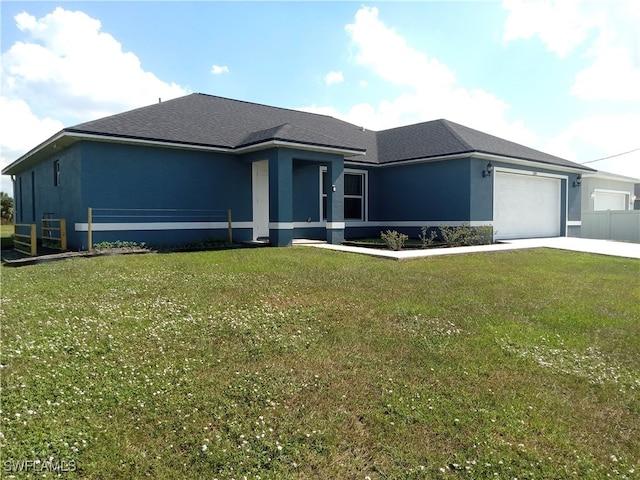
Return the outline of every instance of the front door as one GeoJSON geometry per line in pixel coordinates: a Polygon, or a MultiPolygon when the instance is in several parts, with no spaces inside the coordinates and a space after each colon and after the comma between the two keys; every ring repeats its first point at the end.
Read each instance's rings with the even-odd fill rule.
{"type": "Polygon", "coordinates": [[[253,162],[252,167],[252,180],[253,202],[253,239],[256,240],[269,237],[269,160],[253,162]]]}

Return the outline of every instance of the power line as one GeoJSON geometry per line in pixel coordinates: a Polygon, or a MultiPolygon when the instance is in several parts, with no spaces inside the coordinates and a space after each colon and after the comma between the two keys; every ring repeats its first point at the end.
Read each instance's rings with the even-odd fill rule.
{"type": "Polygon", "coordinates": [[[624,155],[635,152],[639,150],[640,150],[640,147],[639,147],[632,150],[625,152],[605,157],[597,159],[584,162],[579,162],[584,165],[585,164],[592,163],[612,158],[624,155]]]}

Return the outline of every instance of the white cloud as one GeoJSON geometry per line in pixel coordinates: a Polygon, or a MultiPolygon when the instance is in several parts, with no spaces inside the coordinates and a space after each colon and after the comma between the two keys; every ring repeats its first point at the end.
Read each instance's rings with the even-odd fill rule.
{"type": "Polygon", "coordinates": [[[28,104],[23,100],[0,97],[0,111],[3,112],[0,116],[0,131],[2,131],[2,155],[4,156],[5,150],[16,152],[25,152],[48,138],[59,131],[64,127],[60,121],[46,117],[42,119],[33,114],[28,104]]]}
{"type": "MultiPolygon", "coordinates": [[[[34,115],[29,106],[24,100],[12,99],[0,96],[0,130],[2,134],[0,138],[0,166],[3,168],[18,158],[26,152],[62,129],[63,125],[60,121],[49,118],[41,119],[34,115]]],[[[11,191],[10,179],[2,175],[1,184],[1,190],[5,192],[11,191]]]]}
{"type": "Polygon", "coordinates": [[[590,29],[594,27],[601,21],[598,15],[588,14],[586,10],[580,8],[580,0],[503,0],[503,8],[510,11],[504,25],[503,39],[504,43],[521,39],[529,39],[536,36],[546,45],[547,49],[562,57],[566,56],[578,46],[584,42],[590,29]]]}
{"type": "MultiPolygon", "coordinates": [[[[573,122],[561,132],[550,140],[546,146],[546,151],[580,163],[610,156],[640,148],[638,133],[640,129],[640,113],[630,113],[628,114],[611,114],[587,116],[573,122]]],[[[636,178],[640,178],[640,152],[612,158],[587,165],[593,168],[636,178]]]]}
{"type": "Polygon", "coordinates": [[[640,10],[637,0],[629,0],[625,2],[607,2],[607,9],[603,11],[603,21],[598,38],[592,44],[585,57],[593,60],[589,66],[577,73],[571,90],[572,94],[587,100],[640,101],[640,10]]]}
{"type": "Polygon", "coordinates": [[[218,75],[226,73],[229,73],[229,69],[228,66],[222,66],[214,64],[211,69],[211,73],[214,75],[218,75]]]}
{"type": "Polygon", "coordinates": [[[579,46],[584,48],[583,58],[592,60],[590,65],[577,73],[570,93],[580,98],[591,100],[610,100],[615,101],[640,100],[640,9],[638,0],[589,2],[577,0],[504,0],[503,7],[510,12],[504,24],[503,40],[507,42],[519,39],[529,39],[536,36],[552,51],[560,57],[565,57],[579,46]]]}
{"type": "MultiPolygon", "coordinates": [[[[574,81],[568,93],[579,100],[594,101],[607,101],[598,103],[599,115],[590,114],[572,121],[559,133],[552,138],[543,149],[562,157],[580,162],[606,157],[639,148],[640,115],[640,63],[640,3],[636,0],[603,1],[595,2],[572,0],[559,0],[552,2],[541,0],[504,0],[503,7],[510,12],[505,24],[504,41],[511,41],[522,38],[528,39],[537,36],[549,49],[560,57],[573,53],[579,54],[589,65],[576,72],[574,81]]],[[[640,178],[640,154],[636,152],[588,164],[594,168],[633,177],[640,178]]]]}
{"type": "Polygon", "coordinates": [[[1,64],[2,93],[0,115],[2,134],[0,138],[1,162],[3,167],[66,125],[97,118],[157,102],[157,98],[170,99],[189,93],[182,86],[160,80],[152,73],[144,70],[135,53],[123,51],[122,46],[113,36],[101,30],[101,22],[79,11],[69,11],[59,7],[52,12],[39,19],[24,11],[13,18],[25,38],[12,44],[2,55],[1,64]]]}
{"type": "Polygon", "coordinates": [[[363,7],[356,13],[355,23],[347,25],[346,29],[350,36],[357,51],[356,60],[359,64],[369,67],[382,78],[396,85],[412,87],[417,90],[422,90],[447,86],[455,82],[455,74],[447,67],[434,58],[428,58],[426,54],[409,46],[404,38],[379,20],[377,8],[369,8],[363,7]]]}
{"type": "Polygon", "coordinates": [[[338,71],[331,71],[325,75],[324,80],[325,84],[328,85],[332,85],[341,83],[344,81],[344,77],[342,72],[338,71]]]}
{"type": "Polygon", "coordinates": [[[187,92],[179,85],[162,81],[152,73],[144,70],[137,56],[131,52],[124,52],[120,43],[111,35],[101,31],[101,23],[80,11],[69,11],[59,7],[39,20],[25,12],[15,16],[16,26],[29,37],[12,45],[2,56],[3,92],[8,97],[27,99],[32,109],[59,117],[85,120],[153,103],[159,98],[168,99],[183,95],[187,92]]]}
{"type": "Polygon", "coordinates": [[[640,64],[634,64],[632,59],[623,48],[616,46],[604,46],[594,51],[595,60],[590,66],[577,73],[570,93],[586,100],[640,101],[640,64]]]}
{"type": "Polygon", "coordinates": [[[378,130],[440,118],[444,118],[518,142],[530,145],[536,141],[535,135],[520,122],[509,122],[504,118],[510,106],[494,95],[481,89],[470,90],[459,86],[455,72],[436,58],[429,57],[426,53],[415,49],[397,32],[383,23],[376,8],[363,7],[356,14],[354,22],[345,28],[352,40],[355,62],[369,69],[380,78],[402,89],[403,93],[393,98],[384,99],[377,105],[361,103],[352,106],[348,112],[340,112],[333,108],[315,105],[303,108],[307,111],[327,114],[373,130],[378,130]]]}

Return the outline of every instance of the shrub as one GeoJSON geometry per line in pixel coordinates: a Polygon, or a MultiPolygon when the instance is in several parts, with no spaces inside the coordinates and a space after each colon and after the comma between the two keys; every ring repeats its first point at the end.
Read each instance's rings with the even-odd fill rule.
{"type": "Polygon", "coordinates": [[[428,229],[428,227],[424,226],[422,227],[421,228],[421,232],[419,236],[418,237],[420,240],[422,244],[422,249],[427,248],[431,246],[434,242],[437,237],[437,233],[435,231],[431,231],[429,235],[427,235],[428,229]]]}
{"type": "Polygon", "coordinates": [[[471,227],[468,223],[464,223],[457,227],[452,227],[445,225],[439,226],[442,239],[445,244],[450,247],[457,246],[484,245],[493,243],[493,236],[494,234],[492,226],[471,227]]]}
{"type": "Polygon", "coordinates": [[[137,242],[129,241],[119,241],[112,242],[104,241],[99,243],[95,243],[92,247],[96,250],[102,250],[125,249],[146,249],[147,247],[145,243],[143,242],[139,244],[137,242]]]}
{"type": "Polygon", "coordinates": [[[396,231],[387,230],[386,232],[381,232],[381,238],[385,243],[390,250],[398,251],[402,249],[406,240],[409,239],[407,235],[400,233],[396,231]]]}
{"type": "Polygon", "coordinates": [[[494,241],[494,233],[493,226],[489,225],[477,227],[473,228],[475,233],[474,240],[476,245],[483,245],[492,244],[494,241]]]}
{"type": "Polygon", "coordinates": [[[453,227],[445,225],[440,225],[440,233],[443,241],[445,245],[450,247],[468,245],[468,240],[470,233],[470,228],[466,223],[458,227],[453,227]]]}

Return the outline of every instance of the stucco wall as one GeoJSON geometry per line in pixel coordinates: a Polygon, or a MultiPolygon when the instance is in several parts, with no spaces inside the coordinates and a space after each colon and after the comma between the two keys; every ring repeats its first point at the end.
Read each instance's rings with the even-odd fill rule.
{"type": "MultiPolygon", "coordinates": [[[[592,198],[592,193],[597,189],[615,191],[626,192],[630,198],[633,196],[635,185],[633,181],[623,181],[604,177],[585,175],[582,180],[581,191],[581,204],[582,212],[594,212],[594,198],[592,198]]],[[[628,204],[627,209],[634,209],[634,206],[628,204]]]]}
{"type": "MultiPolygon", "coordinates": [[[[240,161],[234,156],[214,153],[94,142],[79,142],[20,174],[16,179],[17,193],[19,205],[18,222],[39,223],[44,213],[50,212],[67,220],[69,249],[84,249],[88,248],[86,231],[76,231],[75,224],[87,224],[87,207],[94,207],[94,222],[118,223],[207,221],[226,221],[225,211],[231,208],[234,222],[252,220],[251,188],[251,164],[240,161]],[[169,214],[173,218],[161,217],[165,212],[99,211],[105,209],[188,209],[215,210],[219,212],[178,212],[169,214]],[[60,161],[60,186],[53,185],[53,163],[56,159],[60,161]],[[31,195],[31,171],[35,174],[36,189],[35,216],[32,208],[31,195]],[[18,189],[22,177],[22,193],[18,189]]],[[[93,243],[121,240],[153,243],[184,243],[205,238],[226,236],[226,230],[192,230],[142,231],[138,230],[94,231],[93,243]]],[[[250,233],[239,230],[235,234],[237,238],[250,237],[250,233]]]]}
{"type": "MultiPolygon", "coordinates": [[[[89,142],[82,143],[82,182],[84,186],[82,200],[83,205],[94,208],[94,215],[112,215],[94,220],[112,223],[171,222],[225,222],[227,209],[231,209],[234,222],[246,222],[252,220],[251,175],[251,165],[227,154],[184,150],[89,142]],[[104,209],[175,209],[175,212],[120,212],[112,210],[98,210],[104,209]]],[[[212,230],[195,229],[191,230],[131,231],[96,232],[93,242],[121,240],[144,241],[154,244],[175,243],[185,243],[205,238],[226,238],[226,229],[212,230]]],[[[235,237],[249,237],[246,232],[236,231],[235,237]]]]}
{"type": "MultiPolygon", "coordinates": [[[[18,175],[16,182],[17,221],[21,223],[39,222],[45,212],[67,219],[69,244],[72,249],[87,248],[87,232],[74,230],[75,224],[87,223],[87,207],[117,209],[195,209],[224,211],[231,209],[234,222],[251,223],[253,214],[251,185],[252,161],[267,159],[275,166],[269,169],[289,179],[285,187],[270,177],[270,222],[294,222],[295,229],[286,234],[292,237],[325,238],[327,233],[321,217],[321,166],[335,165],[342,172],[342,156],[278,148],[240,156],[227,154],[99,142],[79,142],[18,175]],[[60,160],[60,185],[54,187],[52,163],[60,160]],[[36,179],[35,205],[32,202],[31,171],[36,179]],[[274,188],[279,185],[280,191],[277,195],[274,188]]],[[[367,218],[365,222],[347,222],[346,237],[378,236],[381,230],[393,228],[416,237],[422,225],[434,227],[444,224],[479,223],[493,221],[493,178],[481,176],[488,162],[473,157],[449,160],[377,167],[349,164],[345,168],[367,171],[367,218]]],[[[153,243],[183,243],[209,237],[224,237],[227,229],[147,231],[131,230],[94,232],[93,242],[124,240],[153,243]]],[[[583,188],[574,188],[575,174],[492,161],[494,167],[544,172],[567,177],[561,180],[562,234],[566,233],[566,222],[580,220],[581,192],[589,188],[588,179],[583,179],[583,188]]],[[[122,223],[163,221],[147,211],[148,217],[126,218],[137,213],[95,211],[95,215],[108,214],[110,218],[95,218],[94,222],[122,223]]],[[[338,188],[333,196],[333,222],[342,222],[342,173],[334,180],[338,188]]],[[[190,212],[167,221],[205,221],[213,219],[190,212]]],[[[234,232],[235,240],[251,239],[250,227],[234,232]]]]}
{"type": "MultiPolygon", "coordinates": [[[[415,237],[420,231],[420,225],[435,227],[445,224],[454,225],[467,223],[479,225],[493,221],[493,210],[494,184],[493,175],[483,177],[482,173],[488,163],[486,159],[470,158],[379,167],[358,167],[348,165],[353,168],[365,168],[369,173],[369,211],[368,222],[361,224],[347,223],[347,238],[379,236],[381,230],[394,229],[415,237]]],[[[506,162],[492,161],[493,169],[501,167],[516,171],[545,173],[560,177],[561,219],[561,235],[568,233],[567,221],[580,221],[580,188],[572,188],[578,173],[568,173],[542,167],[524,166],[506,162]]]]}
{"type": "Polygon", "coordinates": [[[16,176],[14,188],[16,205],[16,223],[37,223],[38,238],[41,237],[40,222],[45,213],[54,218],[75,218],[78,214],[82,191],[80,182],[81,174],[81,152],[80,145],[76,144],[61,151],[32,167],[27,169],[16,176]],[[54,186],[54,164],[55,160],[59,161],[59,184],[54,186]]]}
{"type": "Polygon", "coordinates": [[[381,167],[370,170],[369,181],[370,187],[369,220],[376,221],[410,221],[433,220],[439,221],[462,220],[469,220],[470,212],[470,193],[469,188],[470,176],[468,159],[461,159],[442,162],[423,163],[389,167],[381,167]]]}

